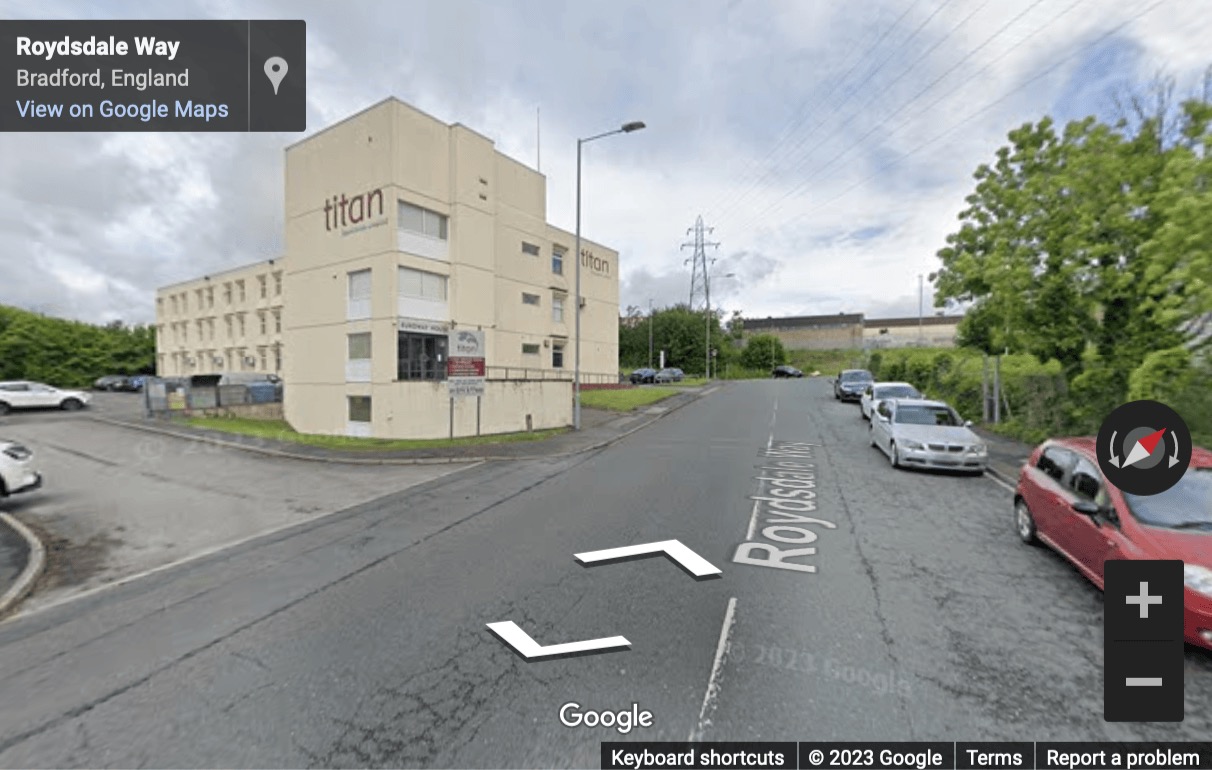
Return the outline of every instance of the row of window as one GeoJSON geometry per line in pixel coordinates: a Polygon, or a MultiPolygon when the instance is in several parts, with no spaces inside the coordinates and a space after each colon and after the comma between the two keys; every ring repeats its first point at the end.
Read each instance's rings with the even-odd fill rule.
{"type": "MultiPolygon", "coordinates": [[[[444,302],[448,299],[448,276],[400,266],[398,270],[398,294],[402,297],[444,302]]],[[[366,269],[348,273],[348,320],[368,319],[371,315],[370,306],[373,288],[372,283],[372,270],[366,269]]],[[[556,323],[564,323],[567,294],[560,292],[552,293],[552,320],[556,323]]],[[[522,303],[534,306],[541,305],[541,297],[537,294],[522,292],[522,303]]]]}
{"type": "MultiPolygon", "coordinates": [[[[189,342],[191,322],[183,321],[160,326],[160,334],[169,333],[166,341],[179,344],[189,342]]],[[[280,334],[282,330],[281,314],[279,310],[257,312],[260,335],[268,335],[272,320],[273,333],[280,334]]],[[[226,339],[231,340],[244,337],[247,331],[244,312],[225,316],[226,339]]],[[[197,341],[214,341],[216,337],[216,318],[197,319],[193,324],[197,341]]]]}
{"type": "MultiPolygon", "coordinates": [[[[446,380],[448,352],[448,336],[399,331],[397,335],[397,379],[402,381],[411,380],[446,380]]],[[[370,381],[370,361],[372,357],[372,335],[369,331],[347,334],[347,381],[370,381]]],[[[564,343],[558,341],[552,345],[551,368],[564,368],[564,343]]],[[[541,347],[536,343],[524,343],[521,348],[524,355],[538,355],[541,347]]]]}
{"type": "Polygon", "coordinates": [[[194,370],[207,371],[247,371],[280,372],[282,368],[282,355],[280,346],[271,347],[259,347],[255,354],[243,348],[222,350],[200,350],[192,353],[176,352],[158,355],[158,371],[164,372],[166,364],[171,361],[173,372],[187,373],[194,370]]]}
{"type": "MultiPolygon", "coordinates": [[[[271,280],[273,296],[277,297],[282,295],[282,273],[279,271],[272,274],[267,273],[256,276],[260,299],[266,299],[270,296],[271,280]]],[[[225,304],[229,306],[236,302],[243,303],[247,301],[246,281],[242,279],[223,283],[223,299],[225,304]]],[[[193,309],[197,311],[215,308],[215,285],[194,289],[193,309]]],[[[181,314],[190,312],[190,291],[183,291],[167,297],[171,314],[181,314]]],[[[165,308],[165,297],[157,298],[157,309],[161,314],[165,308]]]]}
{"type": "MultiPolygon", "coordinates": [[[[565,250],[558,247],[553,247],[552,254],[552,273],[562,275],[565,255],[565,250]]],[[[523,253],[534,256],[540,256],[541,250],[539,245],[523,241],[521,247],[523,253]]]]}

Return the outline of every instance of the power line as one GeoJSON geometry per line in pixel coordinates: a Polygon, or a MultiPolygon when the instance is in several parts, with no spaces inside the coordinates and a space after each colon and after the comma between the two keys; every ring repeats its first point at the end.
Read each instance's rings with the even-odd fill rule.
{"type": "MultiPolygon", "coordinates": [[[[812,97],[806,96],[797,107],[795,115],[766,154],[761,160],[751,162],[744,172],[738,186],[718,197],[706,210],[713,211],[724,203],[736,198],[738,187],[746,188],[753,182],[757,181],[757,175],[761,173],[761,167],[769,160],[774,157],[785,142],[789,139],[796,129],[808,119],[808,103],[812,97]]],[[[841,77],[833,80],[833,85],[820,101],[824,101],[847,79],[901,22],[922,0],[914,0],[901,14],[851,66],[841,77]]]]}
{"type": "MultiPolygon", "coordinates": [[[[863,141],[926,93],[930,91],[952,72],[1003,34],[1029,12],[1044,1],[1037,0],[1001,27],[924,88],[905,101],[892,113],[884,118],[823,167],[811,173],[774,201],[755,214],[748,216],[737,229],[742,230],[780,208],[785,201],[807,188],[809,182],[820,177],[824,170],[830,168],[861,145],[863,141]]],[[[1005,51],[980,70],[971,75],[955,87],[945,93],[931,105],[936,104],[957,92],[961,86],[971,81],[988,70],[997,62],[1066,15],[1086,0],[1077,0],[1058,15],[1005,51]]],[[[887,134],[892,137],[905,124],[887,134]]]]}
{"type": "MultiPolygon", "coordinates": [[[[1006,93],[1001,97],[969,115],[931,139],[915,147],[887,165],[892,166],[900,163],[943,138],[1006,100],[1029,85],[1051,73],[1066,62],[1098,44],[1164,3],[1168,0],[1157,0],[1143,10],[1098,38],[1091,43],[1072,53],[1006,93]]],[[[882,172],[876,172],[854,183],[836,195],[805,211],[788,220],[786,224],[794,223],[840,199],[858,187],[880,176],[882,172]]]]}
{"type": "MultiPolygon", "coordinates": [[[[897,53],[911,41],[948,5],[955,0],[945,0],[934,9],[893,51],[874,68],[870,70],[859,84],[851,88],[843,100],[834,109],[835,114],[851,100],[893,57],[897,53]]],[[[748,193],[731,203],[729,207],[735,207],[754,193],[760,191],[764,182],[777,172],[780,166],[776,164],[771,166],[751,188],[748,193]]],[[[788,156],[796,156],[818,129],[826,123],[828,119],[823,119],[818,122],[792,146],[788,156]]],[[[827,95],[833,94],[831,90],[827,95]]]]}

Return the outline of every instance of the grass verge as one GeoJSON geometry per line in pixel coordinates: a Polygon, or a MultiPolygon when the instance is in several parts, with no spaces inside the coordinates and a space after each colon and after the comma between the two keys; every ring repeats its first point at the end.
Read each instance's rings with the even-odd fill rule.
{"type": "Polygon", "coordinates": [[[627,389],[582,391],[581,396],[582,406],[617,411],[628,411],[660,401],[677,394],[682,391],[676,388],[666,387],[647,387],[627,389]]]}
{"type": "Polygon", "coordinates": [[[212,417],[192,417],[183,419],[183,423],[194,427],[238,435],[330,449],[369,451],[386,451],[437,448],[537,441],[563,433],[566,429],[554,429],[529,432],[490,435],[449,439],[381,439],[307,434],[299,433],[282,420],[262,420],[246,418],[212,417]]]}

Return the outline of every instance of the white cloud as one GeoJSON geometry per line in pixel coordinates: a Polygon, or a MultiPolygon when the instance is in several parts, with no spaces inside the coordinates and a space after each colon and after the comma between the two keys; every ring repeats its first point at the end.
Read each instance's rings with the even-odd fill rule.
{"type": "MultiPolygon", "coordinates": [[[[462,123],[496,140],[499,149],[529,165],[535,164],[535,107],[542,108],[542,170],[548,179],[548,216],[558,227],[574,228],[576,139],[639,118],[650,128],[585,146],[582,231],[621,251],[622,306],[685,302],[690,282],[686,231],[702,213],[720,241],[715,272],[738,277],[713,281],[713,302],[754,316],[851,311],[915,315],[918,275],[937,269],[935,254],[953,228],[977,165],[990,159],[1011,128],[1046,115],[1108,110],[1112,83],[1140,83],[1165,68],[1189,85],[1207,64],[1207,15],[1196,5],[1165,4],[1096,42],[1148,6],[1121,0],[1017,0],[979,5],[926,0],[848,4],[789,1],[654,4],[635,1],[482,3],[466,0],[344,3],[217,0],[162,4],[164,18],[303,18],[308,22],[309,134],[393,94],[446,121],[462,123]]],[[[0,301],[93,320],[150,320],[155,286],[277,254],[282,240],[282,149],[299,135],[8,134],[0,157],[0,301]]],[[[38,16],[139,17],[142,8],[122,2],[67,3],[39,11],[38,16]]]]}

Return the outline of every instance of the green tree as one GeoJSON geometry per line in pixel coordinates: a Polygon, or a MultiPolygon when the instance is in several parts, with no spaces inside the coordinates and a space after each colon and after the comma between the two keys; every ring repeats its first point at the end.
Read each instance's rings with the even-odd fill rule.
{"type": "Polygon", "coordinates": [[[62,386],[86,386],[102,374],[137,374],[154,372],[155,341],[153,329],[146,326],[128,326],[118,321],[102,326],[49,317],[15,308],[0,306],[0,379],[30,379],[43,381],[62,386]]]}
{"type": "Polygon", "coordinates": [[[759,334],[749,338],[739,357],[741,365],[749,369],[771,369],[786,362],[786,352],[781,341],[777,336],[768,334],[759,334]]]}

